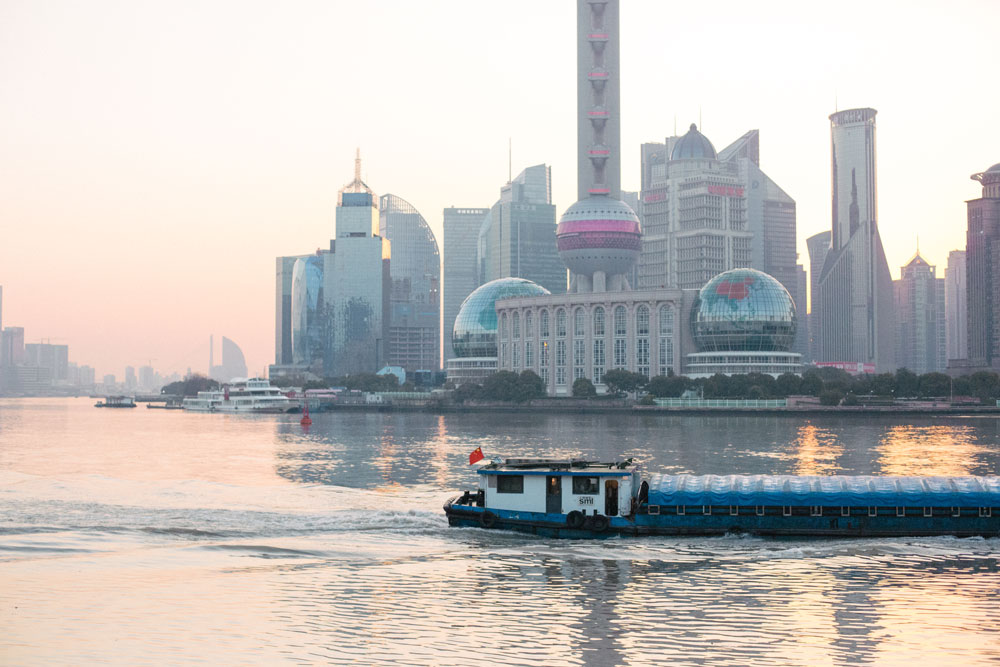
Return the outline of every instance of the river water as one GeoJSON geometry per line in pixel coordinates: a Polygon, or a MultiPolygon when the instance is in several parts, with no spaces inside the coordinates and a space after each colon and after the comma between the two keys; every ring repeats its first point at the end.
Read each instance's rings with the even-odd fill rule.
{"type": "Polygon", "coordinates": [[[804,541],[751,538],[618,538],[600,541],[565,541],[448,526],[440,506],[449,495],[476,484],[466,456],[479,445],[488,456],[580,456],[604,459],[635,456],[649,472],[837,474],[997,474],[1000,470],[1000,421],[994,418],[586,415],[319,413],[306,431],[295,416],[232,416],[157,410],[95,410],[88,399],[0,399],[0,664],[294,664],[465,665],[469,664],[700,665],[982,664],[1000,662],[1000,540],[942,538],[804,541]]]}

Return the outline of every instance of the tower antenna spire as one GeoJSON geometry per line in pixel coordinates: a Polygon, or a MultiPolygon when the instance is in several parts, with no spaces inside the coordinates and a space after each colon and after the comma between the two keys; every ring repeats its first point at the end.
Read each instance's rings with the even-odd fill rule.
{"type": "Polygon", "coordinates": [[[356,150],[355,166],[354,183],[361,183],[361,163],[360,150],[359,146],[356,150]]]}

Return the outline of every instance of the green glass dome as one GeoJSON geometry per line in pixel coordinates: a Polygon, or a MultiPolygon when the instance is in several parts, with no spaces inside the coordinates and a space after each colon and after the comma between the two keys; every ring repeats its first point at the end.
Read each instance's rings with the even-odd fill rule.
{"type": "Polygon", "coordinates": [[[691,329],[693,340],[700,352],[723,351],[788,351],[794,342],[797,325],[796,309],[793,299],[785,287],[770,275],[753,269],[741,268],[721,273],[710,280],[699,292],[691,311],[691,329]]]}
{"type": "Polygon", "coordinates": [[[549,291],[533,282],[522,278],[501,278],[482,285],[470,294],[464,301],[456,318],[452,334],[452,344],[456,357],[497,357],[497,337],[498,323],[495,308],[495,301],[502,299],[515,297],[549,295],[549,291]]]}

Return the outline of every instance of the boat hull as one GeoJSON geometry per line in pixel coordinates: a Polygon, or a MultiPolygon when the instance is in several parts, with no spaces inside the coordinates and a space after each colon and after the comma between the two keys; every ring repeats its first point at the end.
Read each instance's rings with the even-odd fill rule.
{"type": "Polygon", "coordinates": [[[732,514],[720,512],[711,514],[637,514],[627,517],[606,517],[595,526],[585,521],[584,526],[570,527],[567,515],[491,509],[460,503],[457,497],[445,504],[444,509],[451,526],[456,526],[508,530],[550,537],[577,539],[619,536],[716,536],[728,534],[747,534],[760,536],[842,538],[951,536],[960,537],[998,537],[1000,531],[1000,512],[989,512],[990,516],[981,516],[980,508],[964,508],[960,516],[940,516],[945,512],[951,512],[953,508],[942,508],[938,515],[924,516],[922,508],[907,508],[915,511],[903,516],[895,516],[895,508],[879,508],[885,511],[875,516],[867,516],[868,508],[854,508],[858,511],[847,516],[819,515],[758,515],[754,513],[732,514]]]}

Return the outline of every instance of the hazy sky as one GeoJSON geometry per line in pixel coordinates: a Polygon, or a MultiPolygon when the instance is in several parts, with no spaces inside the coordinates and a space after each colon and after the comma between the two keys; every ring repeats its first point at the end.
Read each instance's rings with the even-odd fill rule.
{"type": "MultiPolygon", "coordinates": [[[[274,357],[274,257],[326,247],[333,231],[337,188],[352,178],[354,149],[361,146],[366,180],[379,194],[396,193],[420,210],[440,239],[443,206],[491,206],[508,176],[507,138],[512,137],[514,171],[542,161],[552,165],[555,202],[560,213],[575,200],[575,3],[570,1],[440,2],[64,1],[0,0],[0,283],[4,288],[4,326],[25,326],[27,341],[68,342],[72,360],[121,377],[125,365],[151,363],[161,371],[206,370],[209,333],[229,336],[242,346],[252,373],[260,372],[274,357]]],[[[809,268],[804,238],[830,227],[829,113],[866,105],[878,109],[879,224],[894,277],[916,248],[943,273],[948,250],[965,247],[965,200],[980,196],[969,175],[1000,161],[1000,88],[995,84],[999,1],[822,3],[717,1],[710,3],[623,0],[621,8],[623,188],[638,189],[640,142],[658,141],[702,117],[704,131],[719,150],[750,128],[761,129],[761,167],[797,201],[800,260],[809,268]]]]}

